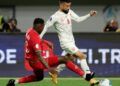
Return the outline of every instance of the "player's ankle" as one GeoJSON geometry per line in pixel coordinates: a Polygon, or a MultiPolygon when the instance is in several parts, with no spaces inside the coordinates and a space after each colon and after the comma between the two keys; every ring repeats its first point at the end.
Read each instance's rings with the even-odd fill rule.
{"type": "Polygon", "coordinates": [[[14,84],[18,84],[19,82],[19,80],[15,80],[14,84]]]}
{"type": "Polygon", "coordinates": [[[86,73],[85,80],[88,81],[92,80],[95,74],[96,73],[92,72],[90,73],[86,73]]]}

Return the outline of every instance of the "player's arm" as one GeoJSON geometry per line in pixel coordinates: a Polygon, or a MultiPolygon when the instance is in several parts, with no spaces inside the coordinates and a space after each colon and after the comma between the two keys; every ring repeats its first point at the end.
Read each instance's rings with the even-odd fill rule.
{"type": "Polygon", "coordinates": [[[71,10],[70,9],[71,13],[71,16],[73,20],[77,22],[81,22],[87,19],[91,16],[97,15],[95,14],[98,12],[94,11],[90,11],[90,13],[84,16],[81,16],[81,17],[76,14],[76,13],[71,10]]]}
{"type": "Polygon", "coordinates": [[[31,46],[36,53],[37,56],[41,63],[47,68],[49,68],[48,64],[42,56],[41,53],[42,48],[41,50],[41,44],[40,46],[41,42],[41,38],[40,40],[39,36],[37,36],[33,34],[31,35],[30,36],[30,40],[31,46]]]}
{"type": "Polygon", "coordinates": [[[47,40],[44,40],[44,41],[49,47],[50,48],[53,50],[54,49],[53,44],[53,43],[47,40]]]}
{"type": "Polygon", "coordinates": [[[49,65],[48,64],[45,60],[41,55],[41,51],[39,50],[37,50],[35,51],[37,56],[40,61],[40,63],[41,61],[43,65],[48,69],[49,69],[49,65]]]}
{"type": "Polygon", "coordinates": [[[55,17],[54,16],[50,17],[50,18],[46,23],[44,28],[41,34],[40,33],[40,38],[42,38],[47,31],[49,27],[53,26],[53,25],[55,22],[55,17]]]}
{"type": "Polygon", "coordinates": [[[38,40],[38,44],[36,41],[37,40],[33,40],[36,42],[36,44],[33,45],[33,48],[36,53],[37,56],[40,61],[45,67],[49,69],[49,65],[48,64],[42,56],[41,53],[41,47],[39,41],[41,40],[38,40]]]}

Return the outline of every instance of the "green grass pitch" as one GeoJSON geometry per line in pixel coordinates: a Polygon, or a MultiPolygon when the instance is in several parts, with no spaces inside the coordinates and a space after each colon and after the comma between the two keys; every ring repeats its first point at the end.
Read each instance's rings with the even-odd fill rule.
{"type": "MultiPolygon", "coordinates": [[[[84,80],[81,78],[60,78],[58,79],[58,83],[59,84],[55,85],[50,81],[50,78],[45,78],[43,81],[39,82],[35,82],[24,84],[20,84],[15,86],[89,86],[89,83],[84,80]]],[[[120,86],[120,78],[107,78],[112,81],[112,86],[120,86]]],[[[6,84],[10,78],[0,78],[0,86],[6,86],[6,84]]],[[[104,79],[102,78],[96,78],[99,80],[104,79]]]]}

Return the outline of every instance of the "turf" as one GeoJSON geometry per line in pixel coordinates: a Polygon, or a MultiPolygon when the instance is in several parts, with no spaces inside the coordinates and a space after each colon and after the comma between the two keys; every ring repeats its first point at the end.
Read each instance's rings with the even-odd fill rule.
{"type": "MultiPolygon", "coordinates": [[[[80,78],[61,78],[57,79],[59,80],[59,83],[56,85],[53,84],[50,80],[50,78],[45,78],[43,81],[39,82],[34,82],[25,84],[15,85],[18,86],[89,86],[89,83],[84,80],[80,78]]],[[[120,86],[120,78],[107,78],[110,79],[112,82],[112,86],[120,86]]],[[[6,86],[6,84],[10,78],[0,78],[0,86],[6,86]]],[[[96,78],[99,80],[104,79],[102,78],[96,78]]]]}

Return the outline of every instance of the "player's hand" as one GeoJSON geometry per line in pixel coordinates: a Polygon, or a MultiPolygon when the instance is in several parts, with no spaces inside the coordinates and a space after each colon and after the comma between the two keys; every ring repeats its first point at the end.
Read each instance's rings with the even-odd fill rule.
{"type": "Polygon", "coordinates": [[[90,12],[90,16],[95,16],[97,13],[97,11],[91,10],[90,12]]]}

